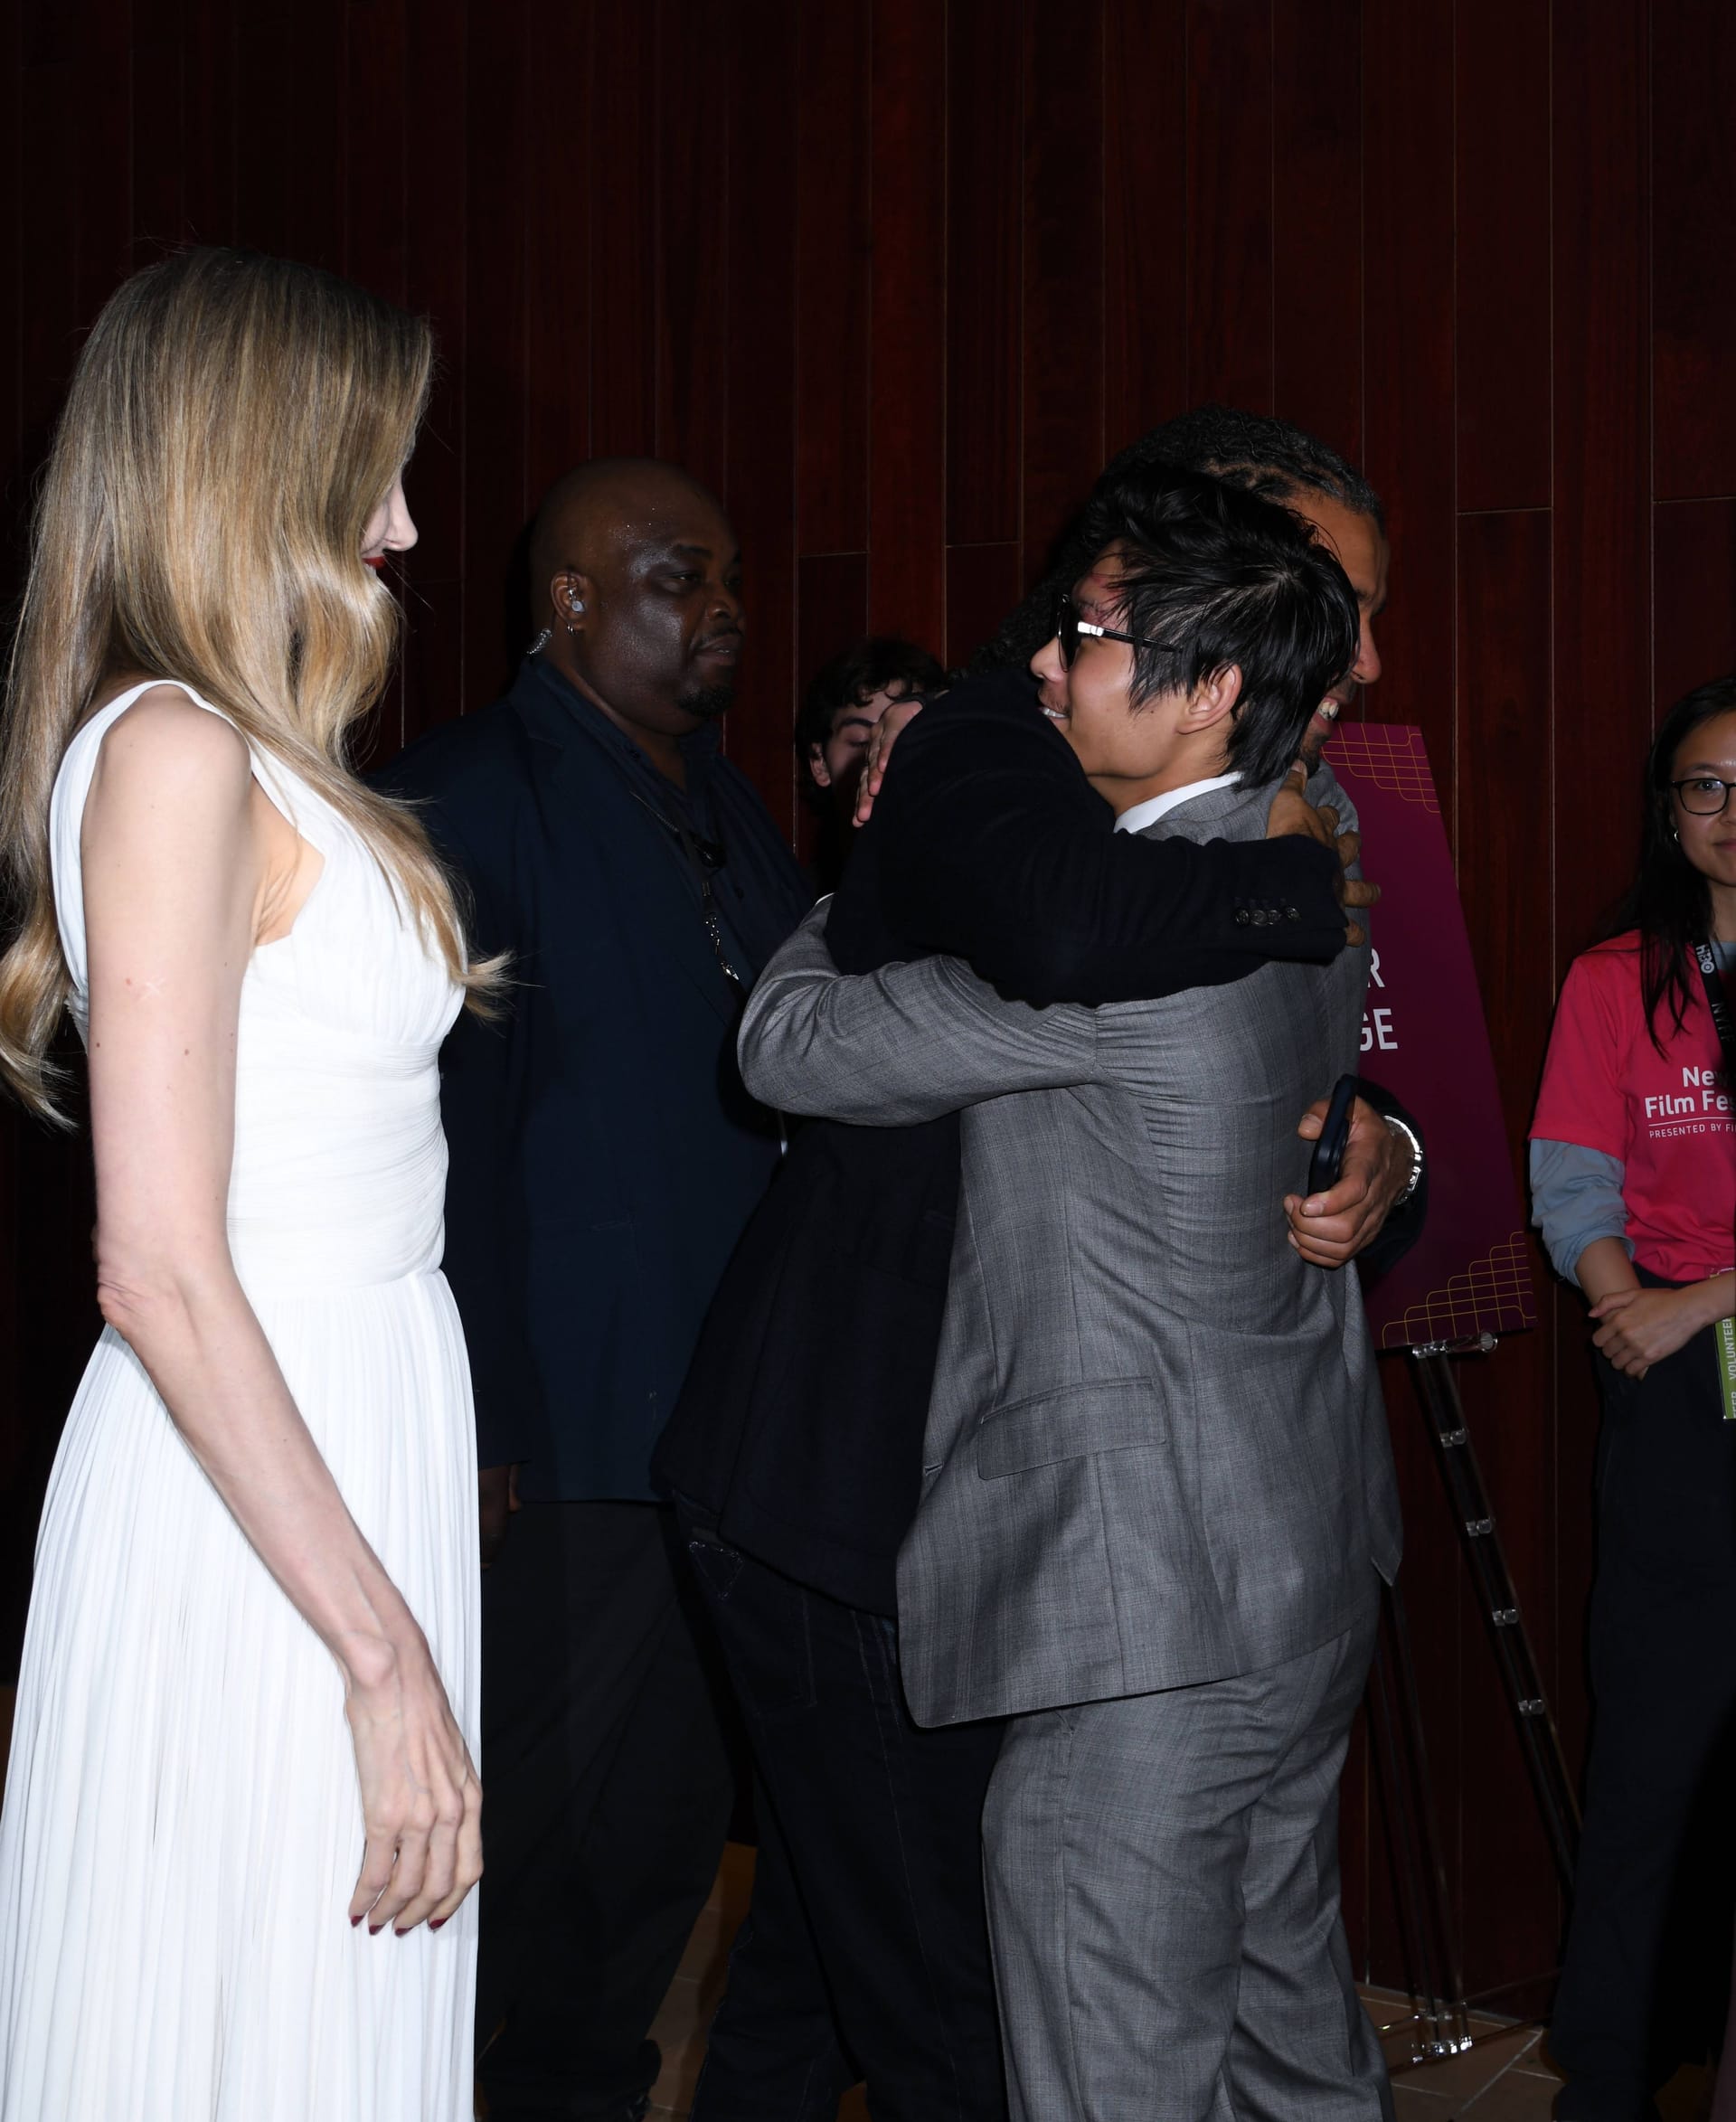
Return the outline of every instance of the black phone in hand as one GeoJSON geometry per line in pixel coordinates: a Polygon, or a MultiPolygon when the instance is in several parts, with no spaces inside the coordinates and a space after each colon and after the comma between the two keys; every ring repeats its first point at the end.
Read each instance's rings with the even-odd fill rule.
{"type": "Polygon", "coordinates": [[[1358,1092],[1358,1078],[1348,1074],[1340,1078],[1333,1092],[1321,1135],[1315,1145],[1309,1165],[1307,1192],[1310,1196],[1329,1191],[1340,1177],[1350,1130],[1352,1109],[1358,1092]]]}

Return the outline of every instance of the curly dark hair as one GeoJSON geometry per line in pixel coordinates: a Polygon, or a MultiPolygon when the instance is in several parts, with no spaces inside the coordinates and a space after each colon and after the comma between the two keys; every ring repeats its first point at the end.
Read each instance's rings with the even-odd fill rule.
{"type": "MultiPolygon", "coordinates": [[[[1340,455],[1288,421],[1211,403],[1180,414],[1136,440],[1109,462],[1092,494],[1128,474],[1162,465],[1217,478],[1270,501],[1288,501],[1304,490],[1326,495],[1385,528],[1383,505],[1372,486],[1340,455]]],[[[1026,664],[1046,638],[1059,599],[1087,571],[1098,550],[1090,546],[1084,531],[1089,504],[1061,535],[1046,574],[970,662],[974,672],[1026,664]]]]}
{"type": "Polygon", "coordinates": [[[859,640],[833,656],[814,677],[804,693],[794,729],[794,747],[803,769],[799,783],[809,800],[825,811],[828,800],[806,770],[811,748],[826,743],[842,710],[863,704],[880,692],[901,683],[908,695],[928,694],[946,689],[948,680],[945,667],[929,651],[898,636],[873,636],[859,640]]]}

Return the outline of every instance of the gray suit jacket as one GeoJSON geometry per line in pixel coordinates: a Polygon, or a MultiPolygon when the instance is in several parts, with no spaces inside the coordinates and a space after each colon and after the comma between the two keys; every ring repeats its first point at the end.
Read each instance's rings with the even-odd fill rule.
{"type": "MultiPolygon", "coordinates": [[[[898,1565],[905,1689],[919,1722],[941,1723],[1191,1684],[1273,1665],[1331,1640],[1363,1609],[1371,1566],[1391,1579],[1401,1538],[1390,1442],[1355,1274],[1308,1268],[1288,1244],[1280,1196],[1304,1187],[1309,1150],[1295,1133],[1298,1115],[1356,1062],[1368,954],[1346,950],[1330,967],[1270,964],[1241,981],[1145,1004],[1038,1009],[1004,1000],[958,961],[936,957],[853,978],[836,974],[825,947],[820,910],[773,960],[752,995],[739,1043],[745,1080],[769,1105],[865,1124],[905,1125],[963,1107],[963,1192],[945,1326],[927,1430],[922,1503],[898,1565]]],[[[1194,797],[1148,830],[1245,840],[1262,835],[1271,791],[1227,787],[1194,797]]]]}

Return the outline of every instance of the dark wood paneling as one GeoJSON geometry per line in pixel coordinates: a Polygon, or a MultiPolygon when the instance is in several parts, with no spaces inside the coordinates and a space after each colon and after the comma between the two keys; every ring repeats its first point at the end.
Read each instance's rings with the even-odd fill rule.
{"type": "MultiPolygon", "coordinates": [[[[573,156],[554,195],[541,195],[535,210],[539,270],[560,269],[568,223],[581,213],[590,217],[590,274],[592,298],[607,304],[609,325],[592,333],[590,343],[591,448],[599,455],[647,455],[655,450],[656,410],[656,202],[660,179],[657,17],[654,7],[604,5],[591,7],[592,63],[588,103],[539,94],[531,121],[561,136],[581,130],[585,151],[582,170],[573,156]]],[[[469,137],[491,140],[473,119],[469,137]]]]}
{"type": "Polygon", "coordinates": [[[528,511],[525,391],[528,134],[531,8],[522,0],[490,0],[486,6],[471,6],[467,24],[467,116],[472,137],[488,145],[468,160],[465,197],[466,342],[459,376],[465,441],[462,603],[463,627],[462,706],[478,705],[501,686],[524,632],[509,621],[512,555],[528,511]]]}
{"type": "Polygon", "coordinates": [[[1187,347],[1184,326],[1187,297],[1187,0],[1106,0],[1104,11],[1105,454],[1111,454],[1184,407],[1187,399],[1187,347]]]}
{"type": "Polygon", "coordinates": [[[1457,0],[1456,135],[1466,149],[1456,157],[1455,189],[1458,240],[1455,335],[1457,371],[1458,505],[1464,509],[1547,507],[1550,498],[1550,133],[1536,118],[1548,103],[1550,0],[1457,0]]]}
{"type": "Polygon", "coordinates": [[[1654,434],[1657,496],[1665,499],[1736,493],[1736,396],[1730,384],[1731,349],[1736,339],[1736,136],[1730,117],[1736,101],[1736,10],[1674,5],[1658,5],[1651,16],[1652,109],[1659,115],[1652,144],[1654,179],[1654,434]]]}
{"type": "Polygon", "coordinates": [[[799,10],[797,44],[797,281],[801,293],[798,328],[798,551],[804,554],[863,551],[868,538],[867,465],[870,354],[872,13],[867,0],[835,0],[832,5],[799,10]]]}
{"type": "Polygon", "coordinates": [[[1637,812],[1632,783],[1652,728],[1649,607],[1647,103],[1645,14],[1628,0],[1590,0],[1552,16],[1554,687],[1568,729],[1595,727],[1598,741],[1558,743],[1554,785],[1558,816],[1572,824],[1560,837],[1556,870],[1556,969],[1589,940],[1635,859],[1637,812]]]}
{"type": "Polygon", "coordinates": [[[1653,571],[1656,605],[1654,636],[1654,690],[1658,719],[1679,696],[1712,678],[1736,671],[1736,498],[1662,505],[1656,509],[1653,571]]]}
{"type": "Polygon", "coordinates": [[[1242,0],[1190,0],[1188,44],[1189,395],[1269,412],[1273,401],[1272,231],[1272,116],[1274,97],[1271,9],[1242,0]]]}
{"type": "Polygon", "coordinates": [[[1103,257],[1100,13],[1060,0],[1029,0],[1025,10],[1023,303],[1022,325],[1023,487],[1020,533],[1026,582],[1042,573],[1051,545],[1082,498],[1104,458],[1103,257]]]}
{"type": "Polygon", "coordinates": [[[1363,175],[1360,116],[1346,56],[1358,52],[1362,0],[1275,0],[1272,11],[1274,103],[1272,112],[1273,301],[1272,315],[1274,409],[1358,462],[1363,455],[1363,267],[1360,238],[1363,175]]]}
{"type": "MultiPolygon", "coordinates": [[[[525,343],[526,498],[533,509],[552,483],[591,455],[590,350],[594,323],[593,221],[580,194],[587,175],[583,146],[540,98],[528,122],[526,195],[527,246],[525,343]]],[[[556,85],[560,101],[580,110],[589,108],[592,88],[592,10],[582,6],[547,10],[539,19],[533,64],[535,78],[556,85]]]]}
{"type": "Polygon", "coordinates": [[[992,544],[951,547],[947,557],[947,625],[943,659],[949,668],[964,665],[993,635],[1018,601],[1022,591],[1019,545],[1013,540],[992,544]]]}
{"type": "MultiPolygon", "coordinates": [[[[1405,8],[1371,7],[1364,14],[1362,77],[1364,151],[1365,360],[1372,384],[1364,413],[1364,468],[1386,501],[1394,554],[1391,603],[1380,633],[1388,676],[1367,711],[1379,718],[1421,725],[1437,783],[1447,792],[1456,789],[1454,731],[1455,562],[1453,252],[1452,0],[1413,0],[1405,8]]],[[[1450,792],[1442,807],[1451,829],[1454,805],[1450,792]]]]}
{"type": "Polygon", "coordinates": [[[948,474],[946,534],[949,542],[968,543],[1018,538],[1020,526],[1020,335],[1021,215],[1008,207],[1020,196],[1024,51],[1015,19],[1001,0],[948,0],[946,149],[947,306],[945,328],[948,474]]]}
{"type": "MultiPolygon", "coordinates": [[[[1546,511],[1461,515],[1458,525],[1458,684],[1466,797],[1459,812],[1458,874],[1508,1125],[1508,1146],[1522,1199],[1527,1187],[1522,1150],[1548,1034],[1552,982],[1546,915],[1552,869],[1552,818],[1546,800],[1551,765],[1550,654],[1545,618],[1551,607],[1551,522],[1546,511]]],[[[1456,1720],[1462,1731],[1489,1733],[1489,1743],[1466,1748],[1456,1799],[1460,1819],[1477,1823],[1478,1855],[1460,1867],[1466,1954],[1488,1983],[1519,1980],[1552,1965],[1559,1920],[1552,1863],[1536,1826],[1524,1761],[1481,1623],[1473,1616],[1465,1644],[1456,1720]]],[[[1552,1472],[1553,1348],[1543,1334],[1513,1335],[1486,1360],[1461,1363],[1461,1389],[1527,1628],[1555,1700],[1562,1674],[1561,1617],[1555,1609],[1556,1499],[1552,1472]]],[[[1438,1485],[1424,1536],[1449,1552],[1458,1544],[1438,1485]]],[[[1539,1287],[1549,1280],[1542,1248],[1533,1246],[1532,1268],[1539,1287]]]]}
{"type": "Polygon", "coordinates": [[[447,55],[463,42],[467,0],[418,0],[408,14],[405,66],[408,124],[405,198],[406,298],[431,319],[439,363],[429,410],[407,480],[407,492],[420,536],[406,570],[407,646],[398,715],[404,740],[458,713],[467,703],[464,688],[463,531],[465,508],[465,437],[459,382],[466,354],[467,283],[464,247],[452,241],[452,230],[464,227],[468,166],[467,73],[448,63],[447,55]]]}
{"type": "Polygon", "coordinates": [[[684,466],[700,480],[721,493],[726,465],[728,267],[727,246],[729,111],[718,92],[717,54],[728,48],[729,36],[725,0],[659,0],[658,213],[657,399],[656,455],[684,466]]]}
{"type": "Polygon", "coordinates": [[[722,491],[742,546],[748,597],[749,649],[726,734],[728,753],[754,778],[792,842],[798,825],[789,733],[795,680],[797,454],[796,444],[796,52],[800,0],[753,0],[731,42],[730,102],[732,129],[729,160],[728,457],[722,491]]]}
{"type": "Polygon", "coordinates": [[[945,390],[947,369],[944,334],[936,327],[946,313],[945,224],[934,209],[945,181],[945,48],[934,33],[934,11],[928,0],[881,0],[874,15],[872,186],[874,217],[872,288],[873,342],[869,474],[870,626],[875,631],[899,632],[932,646],[944,633],[946,477],[945,390]]]}

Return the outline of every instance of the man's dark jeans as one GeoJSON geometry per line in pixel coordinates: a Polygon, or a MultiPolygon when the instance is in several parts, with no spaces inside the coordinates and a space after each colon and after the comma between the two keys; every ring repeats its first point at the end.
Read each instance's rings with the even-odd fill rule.
{"type": "Polygon", "coordinates": [[[483,1757],[485,1855],[477,2001],[478,2074],[496,2122],[621,2122],[641,2113],[661,2061],[648,2031],[714,1879],[731,1806],[733,1776],[717,1707],[726,1691],[707,1617],[683,1562],[674,1515],[665,1506],[624,1502],[527,1503],[483,1581],[483,1757]]]}
{"type": "Polygon", "coordinates": [[[806,1589],[722,1542],[703,1514],[683,1505],[680,1515],[688,1551],[714,1617],[754,1747],[760,1794],[760,1845],[751,1911],[738,1938],[693,2109],[693,2122],[832,2122],[842,2089],[864,2077],[876,2122],[1004,2122],[1006,2104],[982,1892],[980,1825],[984,1795],[1001,1744],[998,1722],[924,1731],[911,1721],[899,1681],[894,1624],[806,1589]]]}

